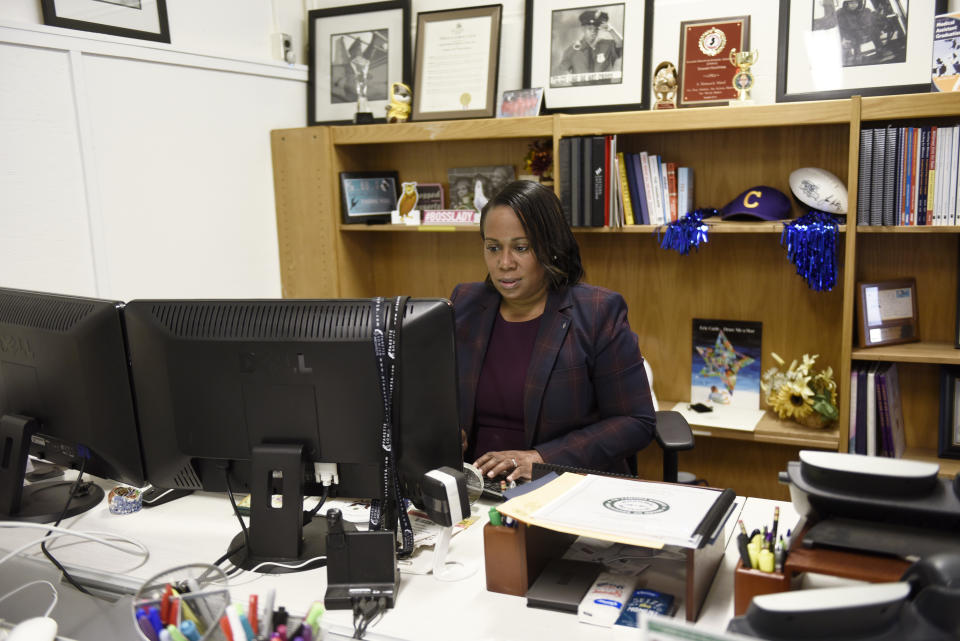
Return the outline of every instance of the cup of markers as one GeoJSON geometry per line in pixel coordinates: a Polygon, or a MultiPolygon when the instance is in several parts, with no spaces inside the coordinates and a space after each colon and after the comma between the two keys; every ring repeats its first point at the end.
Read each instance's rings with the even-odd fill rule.
{"type": "Polygon", "coordinates": [[[225,616],[230,599],[226,576],[220,568],[206,564],[188,564],[169,569],[147,580],[134,596],[133,607],[134,622],[143,640],[150,641],[204,641],[219,637],[219,621],[225,616]]]}

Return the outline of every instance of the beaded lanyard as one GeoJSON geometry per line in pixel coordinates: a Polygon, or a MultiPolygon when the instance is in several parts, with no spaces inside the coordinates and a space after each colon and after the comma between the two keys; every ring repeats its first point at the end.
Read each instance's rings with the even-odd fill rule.
{"type": "Polygon", "coordinates": [[[402,319],[402,311],[406,305],[407,297],[397,296],[394,301],[390,326],[384,331],[383,297],[378,297],[373,300],[373,311],[374,321],[373,340],[374,352],[376,356],[383,407],[383,421],[381,425],[381,445],[383,452],[381,497],[372,501],[370,514],[369,529],[373,531],[383,529],[387,524],[383,523],[384,510],[392,498],[396,499],[397,510],[402,536],[402,545],[397,555],[406,556],[413,552],[413,532],[400,490],[393,444],[395,440],[393,430],[393,399],[396,383],[396,373],[399,354],[399,336],[402,319]]]}

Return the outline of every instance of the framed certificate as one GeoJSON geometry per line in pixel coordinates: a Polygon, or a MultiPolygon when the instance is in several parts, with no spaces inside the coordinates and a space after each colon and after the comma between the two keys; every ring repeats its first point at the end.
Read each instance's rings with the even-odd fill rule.
{"type": "Polygon", "coordinates": [[[876,282],[865,282],[858,285],[859,293],[858,297],[859,333],[859,345],[863,347],[919,341],[916,284],[913,278],[876,282]]]}
{"type": "Polygon", "coordinates": [[[399,195],[398,172],[392,171],[373,172],[365,171],[361,172],[340,172],[342,215],[343,224],[368,223],[390,223],[392,210],[396,209],[399,195]]]}
{"type": "Polygon", "coordinates": [[[502,4],[463,9],[418,13],[412,120],[436,120],[481,117],[493,117],[496,110],[497,84],[502,4]]]}
{"type": "Polygon", "coordinates": [[[740,51],[749,50],[749,16],[680,22],[679,78],[678,106],[683,107],[725,105],[738,98],[738,92],[732,83],[738,68],[730,60],[732,50],[740,51]]]}

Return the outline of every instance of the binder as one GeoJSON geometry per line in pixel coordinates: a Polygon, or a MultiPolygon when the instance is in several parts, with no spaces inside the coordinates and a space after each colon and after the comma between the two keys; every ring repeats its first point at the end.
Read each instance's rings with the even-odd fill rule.
{"type": "Polygon", "coordinates": [[[870,225],[869,217],[871,192],[873,152],[873,134],[871,129],[863,129],[860,133],[859,166],[858,177],[857,212],[856,225],[870,225]]]}
{"type": "Polygon", "coordinates": [[[557,171],[560,183],[560,200],[566,220],[572,227],[572,210],[571,158],[570,155],[572,142],[570,138],[561,138],[559,142],[557,166],[557,171]]]}
{"type": "Polygon", "coordinates": [[[884,173],[885,167],[884,161],[885,157],[886,133],[883,128],[874,128],[873,133],[873,154],[870,199],[869,222],[870,226],[879,226],[883,224],[882,218],[883,204],[884,173]]]}

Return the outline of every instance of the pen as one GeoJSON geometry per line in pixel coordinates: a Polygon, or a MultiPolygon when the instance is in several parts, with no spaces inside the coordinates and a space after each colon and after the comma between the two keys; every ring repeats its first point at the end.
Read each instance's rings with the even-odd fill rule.
{"type": "Polygon", "coordinates": [[[153,626],[158,638],[160,632],[163,628],[161,612],[160,608],[156,606],[151,606],[148,611],[148,617],[150,622],[153,626]]]}
{"type": "Polygon", "coordinates": [[[737,536],[737,543],[741,558],[742,567],[747,568],[751,568],[752,564],[749,553],[748,544],[746,534],[742,533],[737,536]]]}
{"type": "Polygon", "coordinates": [[[775,542],[777,538],[778,520],[779,522],[780,507],[775,505],[773,523],[771,532],[772,534],[772,538],[775,542]]]}
{"type": "Polygon", "coordinates": [[[145,638],[146,638],[150,641],[159,641],[158,633],[151,622],[148,615],[142,611],[137,614],[137,622],[138,626],[145,638]]]}
{"type": "Polygon", "coordinates": [[[200,641],[201,637],[197,627],[193,621],[188,620],[182,622],[180,625],[180,632],[190,641],[200,641]]]}
{"type": "Polygon", "coordinates": [[[247,612],[248,619],[252,629],[254,636],[259,635],[258,604],[258,595],[254,593],[249,596],[249,600],[247,612]]]}
{"type": "Polygon", "coordinates": [[[745,538],[749,538],[748,535],[747,531],[743,522],[741,518],[739,521],[739,525],[741,532],[744,537],[745,538]]]}
{"type": "Polygon", "coordinates": [[[261,618],[262,622],[261,626],[263,635],[267,637],[272,633],[274,628],[273,623],[273,608],[275,600],[275,588],[269,588],[265,596],[263,606],[263,613],[261,618]]]}
{"type": "Polygon", "coordinates": [[[782,535],[776,543],[774,551],[775,559],[775,568],[777,572],[782,572],[785,560],[785,549],[783,545],[783,538],[782,535]]]}

